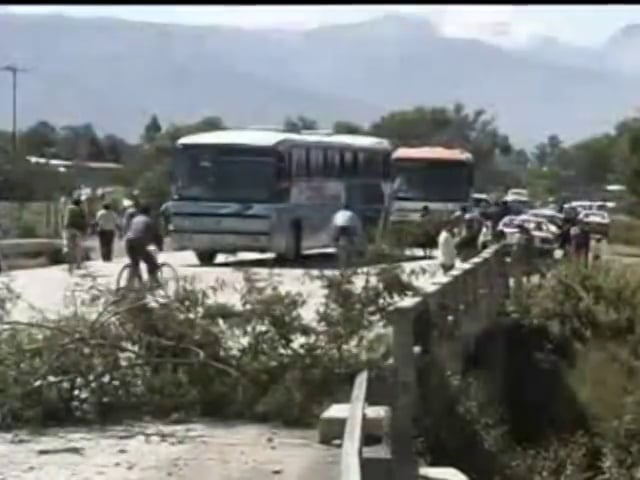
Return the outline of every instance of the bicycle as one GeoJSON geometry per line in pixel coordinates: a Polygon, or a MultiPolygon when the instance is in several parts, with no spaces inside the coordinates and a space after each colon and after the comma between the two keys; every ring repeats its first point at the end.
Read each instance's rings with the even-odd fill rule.
{"type": "MultiPolygon", "coordinates": [[[[179,274],[174,266],[167,262],[159,262],[158,265],[159,266],[157,274],[158,278],[158,285],[151,285],[152,289],[162,288],[168,294],[172,294],[176,292],[179,285],[179,274]]],[[[132,266],[130,262],[126,262],[121,268],[116,278],[116,292],[122,292],[136,286],[128,281],[132,278],[134,283],[137,276],[137,281],[143,283],[141,270],[138,276],[131,275],[132,266]]],[[[160,253],[154,247],[150,249],[157,260],[160,253]]],[[[147,280],[147,286],[152,283],[147,280]]]]}

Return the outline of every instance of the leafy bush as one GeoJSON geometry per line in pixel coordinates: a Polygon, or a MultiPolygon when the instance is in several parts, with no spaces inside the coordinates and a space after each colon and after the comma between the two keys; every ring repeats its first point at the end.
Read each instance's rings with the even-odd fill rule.
{"type": "Polygon", "coordinates": [[[18,238],[36,238],[40,236],[37,227],[32,223],[25,221],[21,221],[17,226],[16,232],[18,238]]]}
{"type": "MultiPolygon", "coordinates": [[[[218,287],[204,291],[185,280],[173,297],[134,294],[121,298],[96,282],[85,279],[82,284],[91,288],[79,297],[72,311],[53,319],[42,318],[32,322],[15,322],[7,314],[0,327],[0,427],[30,424],[106,421],[126,416],[201,415],[281,421],[287,423],[303,424],[315,419],[323,406],[350,385],[353,375],[366,365],[375,365],[389,355],[388,333],[384,327],[384,312],[390,301],[412,290],[394,268],[384,268],[374,277],[349,272],[321,277],[326,288],[325,298],[313,321],[303,318],[301,311],[305,304],[303,296],[280,290],[275,281],[245,273],[238,307],[217,300],[218,287]]],[[[15,293],[5,295],[8,310],[15,293]]]]}
{"type": "Polygon", "coordinates": [[[640,349],[637,313],[640,309],[640,272],[616,264],[600,263],[589,268],[569,262],[556,269],[544,283],[529,288],[519,313],[532,324],[549,330],[553,337],[573,344],[577,351],[575,362],[566,362],[566,356],[558,356],[567,365],[566,376],[577,397],[589,416],[590,430],[563,438],[554,438],[544,445],[532,446],[525,450],[517,450],[512,457],[512,463],[521,472],[536,472],[530,478],[537,480],[556,478],[575,479],[592,478],[621,480],[635,478],[640,471],[640,450],[638,443],[640,428],[640,349]]]}
{"type": "Polygon", "coordinates": [[[637,313],[640,309],[640,274],[635,270],[604,262],[597,263],[588,268],[577,262],[565,262],[548,276],[545,282],[529,286],[522,312],[523,316],[535,323],[543,323],[555,333],[583,344],[593,338],[630,344],[637,343],[637,313]]]}

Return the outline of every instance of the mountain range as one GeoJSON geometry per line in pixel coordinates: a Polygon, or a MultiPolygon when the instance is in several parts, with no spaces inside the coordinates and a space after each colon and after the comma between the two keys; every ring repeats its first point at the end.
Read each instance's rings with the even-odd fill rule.
{"type": "MultiPolygon", "coordinates": [[[[163,124],[189,122],[211,115],[220,115],[228,125],[281,124],[286,115],[304,114],[327,126],[337,119],[369,123],[391,110],[422,105],[443,105],[461,101],[468,109],[483,108],[495,116],[500,128],[522,146],[530,146],[554,132],[569,141],[610,129],[619,119],[632,113],[640,101],[640,25],[630,25],[613,34],[605,44],[589,48],[570,45],[551,37],[539,39],[525,48],[505,48],[477,40],[446,37],[424,18],[390,15],[358,23],[293,31],[146,23],[107,18],[83,19],[54,15],[28,15],[0,14],[0,65],[15,63],[30,70],[18,76],[19,125],[24,127],[43,119],[59,125],[91,122],[101,133],[114,133],[129,139],[137,139],[150,115],[156,113],[163,124]]],[[[0,128],[11,127],[11,86],[9,74],[0,76],[0,128]]]]}

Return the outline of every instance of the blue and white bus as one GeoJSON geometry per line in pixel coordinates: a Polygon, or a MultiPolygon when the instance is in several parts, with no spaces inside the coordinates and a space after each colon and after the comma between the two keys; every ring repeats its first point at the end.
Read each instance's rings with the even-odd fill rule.
{"type": "Polygon", "coordinates": [[[331,219],[346,196],[353,204],[374,207],[368,211],[364,209],[357,213],[376,217],[382,210],[391,175],[391,143],[384,139],[370,136],[311,133],[301,134],[260,130],[221,130],[187,136],[178,140],[172,168],[172,198],[168,207],[171,220],[170,235],[175,249],[194,250],[201,264],[212,264],[218,253],[234,253],[242,251],[270,252],[289,260],[298,259],[304,250],[331,247],[331,219]]]}

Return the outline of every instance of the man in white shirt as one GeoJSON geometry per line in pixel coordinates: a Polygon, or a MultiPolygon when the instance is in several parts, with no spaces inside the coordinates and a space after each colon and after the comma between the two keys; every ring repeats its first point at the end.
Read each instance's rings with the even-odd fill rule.
{"type": "Polygon", "coordinates": [[[110,204],[105,203],[102,209],[97,213],[96,220],[102,260],[105,262],[111,262],[113,257],[113,248],[118,220],[116,215],[111,208],[110,204]]]}
{"type": "Polygon", "coordinates": [[[349,235],[349,238],[352,239],[357,250],[362,251],[364,250],[364,231],[362,223],[358,216],[349,208],[349,204],[345,201],[342,208],[335,213],[332,219],[332,234],[334,242],[336,242],[341,234],[349,235]]]}
{"type": "Polygon", "coordinates": [[[446,224],[440,233],[438,239],[438,243],[439,261],[445,274],[454,268],[456,261],[456,253],[455,242],[453,236],[453,227],[452,222],[446,224]]]}

